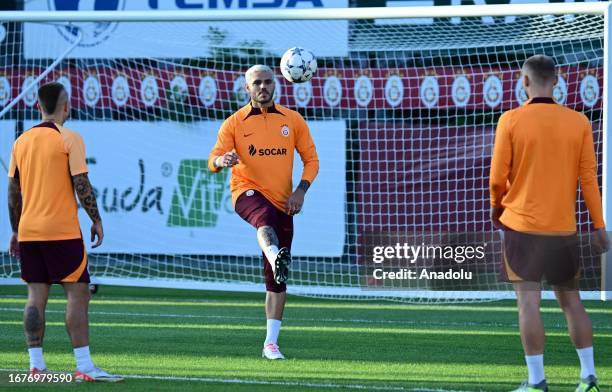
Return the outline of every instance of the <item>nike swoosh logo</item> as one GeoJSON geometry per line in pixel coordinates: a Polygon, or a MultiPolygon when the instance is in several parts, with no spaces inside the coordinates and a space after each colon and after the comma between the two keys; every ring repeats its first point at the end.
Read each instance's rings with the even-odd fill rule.
{"type": "Polygon", "coordinates": [[[247,137],[253,134],[255,132],[250,132],[252,133],[244,133],[243,136],[246,137],[247,137]]]}

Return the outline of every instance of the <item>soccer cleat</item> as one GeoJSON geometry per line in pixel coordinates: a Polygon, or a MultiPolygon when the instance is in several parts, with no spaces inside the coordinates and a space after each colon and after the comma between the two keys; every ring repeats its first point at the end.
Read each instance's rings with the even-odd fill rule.
{"type": "Polygon", "coordinates": [[[511,392],[548,392],[548,388],[547,385],[546,380],[542,380],[540,383],[533,385],[535,384],[529,384],[527,380],[517,389],[516,389],[511,392]]]}
{"type": "Polygon", "coordinates": [[[74,378],[76,382],[109,382],[111,383],[123,381],[123,377],[116,375],[112,375],[98,368],[95,368],[90,371],[86,372],[82,372],[78,370],[75,373],[74,378]]]}
{"type": "Polygon", "coordinates": [[[591,375],[581,380],[576,389],[575,392],[600,392],[600,389],[598,385],[597,378],[593,375],[591,375]]]}
{"type": "Polygon", "coordinates": [[[286,247],[284,247],[279,250],[275,261],[274,276],[275,282],[279,284],[285,282],[288,278],[289,266],[291,263],[291,257],[289,249],[286,247]]]}
{"type": "Polygon", "coordinates": [[[264,358],[272,360],[280,360],[285,359],[284,355],[279,351],[278,345],[277,345],[273,343],[268,343],[270,344],[265,345],[262,351],[262,358],[264,358]]]}
{"type": "Polygon", "coordinates": [[[44,368],[46,369],[31,368],[29,372],[30,375],[43,374],[51,373],[48,369],[44,368]]]}

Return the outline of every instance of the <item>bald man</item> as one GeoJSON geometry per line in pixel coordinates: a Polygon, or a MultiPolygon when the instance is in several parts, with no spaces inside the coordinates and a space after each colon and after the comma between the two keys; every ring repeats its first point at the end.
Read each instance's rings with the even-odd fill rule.
{"type": "Polygon", "coordinates": [[[513,283],[519,311],[519,327],[528,370],[528,380],[514,392],[535,392],[548,390],[543,363],[544,341],[544,329],[540,314],[541,282],[543,278],[552,286],[559,304],[566,317],[570,336],[580,358],[581,372],[577,392],[599,392],[594,364],[592,326],[580,298],[578,288],[579,258],[575,208],[578,180],[596,232],[596,242],[603,252],[610,247],[603,219],[601,198],[597,181],[596,163],[591,125],[586,116],[556,103],[553,99],[553,90],[557,80],[556,66],[552,58],[541,54],[528,58],[522,68],[523,85],[530,99],[522,106],[504,113],[498,121],[490,175],[491,217],[494,226],[504,230],[504,253],[502,269],[502,280],[513,283]]]}

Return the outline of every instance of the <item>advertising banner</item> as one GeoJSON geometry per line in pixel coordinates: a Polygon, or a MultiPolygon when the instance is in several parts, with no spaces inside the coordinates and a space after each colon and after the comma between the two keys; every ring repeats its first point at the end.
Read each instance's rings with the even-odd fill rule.
{"type": "MultiPolygon", "coordinates": [[[[241,219],[233,210],[229,188],[230,171],[211,173],[207,167],[207,157],[215,142],[221,121],[206,121],[188,124],[165,122],[119,122],[67,121],[66,126],[79,132],[84,138],[91,182],[96,191],[98,206],[103,219],[105,234],[104,244],[95,251],[103,252],[171,254],[255,255],[261,253],[257,244],[255,229],[241,219]]],[[[310,121],[309,125],[320,158],[320,173],[307,194],[302,212],[294,218],[295,232],[293,244],[293,254],[308,256],[341,256],[345,237],[345,121],[310,121]]],[[[303,165],[296,151],[295,157],[293,187],[299,183],[303,165]]],[[[82,208],[79,216],[86,241],[91,222],[82,208]]]]}

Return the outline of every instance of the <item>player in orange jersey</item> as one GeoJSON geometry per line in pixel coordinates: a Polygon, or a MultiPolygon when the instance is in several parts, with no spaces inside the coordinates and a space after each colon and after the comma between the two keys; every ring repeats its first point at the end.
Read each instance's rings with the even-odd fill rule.
{"type": "Polygon", "coordinates": [[[301,210],[306,193],[318,173],[319,163],[316,149],[306,122],[299,113],[274,103],[275,78],[271,69],[263,65],[255,65],[246,72],[246,89],[250,96],[250,102],[227,119],[220,128],[217,141],[208,158],[208,166],[211,171],[217,172],[226,167],[231,167],[230,186],[234,207],[237,214],[257,229],[257,240],[262,250],[266,290],[266,303],[267,333],[262,354],[267,359],[284,359],[277,344],[286,298],[286,283],[291,257],[290,252],[293,233],[293,215],[301,210]],[[304,164],[301,180],[296,189],[292,190],[292,175],[295,149],[299,154],[304,164]]]}
{"type": "Polygon", "coordinates": [[[558,104],[553,99],[553,90],[557,80],[556,68],[553,59],[547,56],[537,55],[526,60],[522,69],[524,87],[530,99],[522,106],[504,113],[500,118],[497,128],[490,176],[491,218],[494,225],[504,230],[503,279],[513,283],[517,297],[520,330],[528,371],[528,379],[517,391],[548,391],[543,364],[544,330],[540,314],[541,282],[543,277],[552,285],[560,306],[565,314],[571,339],[577,350],[581,365],[581,379],[577,392],[598,392],[593,357],[593,338],[591,322],[581,302],[577,282],[580,273],[575,211],[578,180],[596,232],[596,241],[602,250],[608,250],[609,243],[604,224],[600,194],[597,181],[596,165],[591,124],[585,115],[558,104]]]}
{"type": "Polygon", "coordinates": [[[75,190],[82,206],[92,220],[91,237],[92,242],[97,239],[93,247],[101,246],[103,238],[102,222],[92,187],[88,178],[84,142],[79,134],[62,126],[69,115],[69,102],[68,95],[61,83],[48,83],[38,89],[38,107],[42,114],[42,122],[22,134],[14,143],[9,169],[9,212],[13,232],[10,242],[10,254],[20,260],[22,279],[28,284],[28,298],[24,314],[24,325],[30,360],[30,373],[46,372],[42,349],[45,326],[45,311],[51,283],[63,284],[67,299],[66,325],[74,350],[77,369],[75,375],[76,381],[98,381],[115,382],[123,379],[118,376],[111,375],[94,366],[90,356],[88,330],[89,276],[87,258],[78,220],[75,190]]]}

